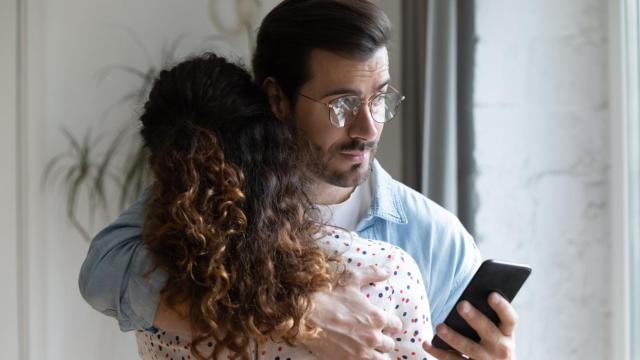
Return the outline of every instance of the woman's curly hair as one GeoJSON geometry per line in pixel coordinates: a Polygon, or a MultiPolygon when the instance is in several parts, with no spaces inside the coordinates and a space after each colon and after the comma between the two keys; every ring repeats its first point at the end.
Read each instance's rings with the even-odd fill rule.
{"type": "Polygon", "coordinates": [[[293,344],[296,336],[314,335],[317,329],[304,321],[304,316],[311,308],[311,294],[330,287],[336,278],[331,259],[315,244],[314,237],[318,230],[317,213],[306,194],[306,176],[296,169],[303,160],[291,128],[274,118],[265,95],[244,69],[210,53],[184,61],[171,69],[161,72],[152,89],[141,116],[143,140],[150,153],[149,163],[155,177],[146,206],[143,237],[151,252],[156,265],[167,272],[168,279],[161,298],[171,307],[186,306],[193,333],[191,350],[199,358],[216,358],[227,348],[238,358],[249,358],[251,339],[277,339],[293,344]],[[205,356],[198,351],[198,344],[212,337],[215,341],[214,353],[205,356]]]}

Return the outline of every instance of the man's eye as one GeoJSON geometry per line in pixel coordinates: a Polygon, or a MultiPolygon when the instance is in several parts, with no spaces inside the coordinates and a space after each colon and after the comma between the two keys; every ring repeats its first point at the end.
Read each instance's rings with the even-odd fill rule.
{"type": "Polygon", "coordinates": [[[373,98],[372,105],[375,106],[383,105],[385,102],[385,94],[383,93],[379,93],[373,98]]]}
{"type": "Polygon", "coordinates": [[[350,109],[354,109],[353,108],[358,106],[359,102],[359,99],[356,97],[346,97],[341,99],[342,101],[341,100],[342,105],[350,109]]]}

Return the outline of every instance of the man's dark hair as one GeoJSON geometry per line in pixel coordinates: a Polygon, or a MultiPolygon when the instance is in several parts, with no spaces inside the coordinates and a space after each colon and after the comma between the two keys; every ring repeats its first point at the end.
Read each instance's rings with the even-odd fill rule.
{"type": "Polygon", "coordinates": [[[332,52],[348,58],[365,60],[372,56],[375,51],[389,44],[391,25],[387,15],[369,0],[284,0],[265,17],[258,32],[256,48],[253,59],[253,67],[255,80],[260,86],[268,76],[273,77],[291,102],[295,104],[296,94],[302,85],[310,79],[308,64],[309,56],[312,49],[320,49],[332,52]]]}

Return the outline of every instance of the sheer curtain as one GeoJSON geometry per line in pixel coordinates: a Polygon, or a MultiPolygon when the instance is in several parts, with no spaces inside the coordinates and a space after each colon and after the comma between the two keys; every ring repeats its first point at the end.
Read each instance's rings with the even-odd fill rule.
{"type": "Polygon", "coordinates": [[[457,215],[472,234],[474,226],[475,201],[473,182],[475,166],[473,159],[473,119],[472,106],[475,33],[474,26],[474,2],[470,0],[404,0],[402,4],[402,68],[403,91],[408,95],[403,110],[403,181],[457,215]]]}

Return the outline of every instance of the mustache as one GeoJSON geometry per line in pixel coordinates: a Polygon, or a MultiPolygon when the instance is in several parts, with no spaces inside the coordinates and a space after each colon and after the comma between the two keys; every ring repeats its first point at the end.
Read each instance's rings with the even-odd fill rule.
{"type": "Polygon", "coordinates": [[[377,149],[377,141],[366,142],[359,140],[354,139],[337,147],[337,152],[346,151],[350,151],[354,150],[359,151],[369,150],[373,150],[377,149]]]}

